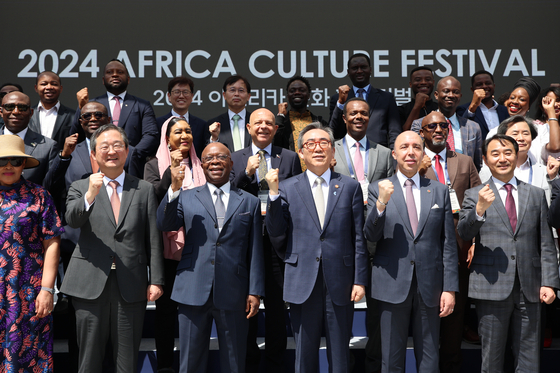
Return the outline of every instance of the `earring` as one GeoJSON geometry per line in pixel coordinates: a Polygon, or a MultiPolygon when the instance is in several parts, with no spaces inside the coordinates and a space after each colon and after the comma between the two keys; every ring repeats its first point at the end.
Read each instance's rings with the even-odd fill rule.
{"type": "Polygon", "coordinates": [[[169,151],[171,152],[172,150],[170,145],[169,142],[167,146],[169,151]]]}

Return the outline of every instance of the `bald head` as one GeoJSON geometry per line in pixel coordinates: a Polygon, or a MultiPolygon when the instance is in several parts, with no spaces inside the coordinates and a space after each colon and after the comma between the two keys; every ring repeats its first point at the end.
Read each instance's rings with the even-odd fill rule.
{"type": "Polygon", "coordinates": [[[439,110],[443,113],[446,118],[452,117],[455,113],[456,109],[460,102],[462,96],[461,89],[461,85],[457,79],[451,76],[442,78],[438,81],[437,88],[433,95],[438,102],[439,110]]]}
{"type": "Polygon", "coordinates": [[[203,150],[201,158],[203,163],[202,166],[207,182],[214,185],[218,188],[228,182],[233,163],[231,159],[231,155],[229,149],[221,143],[216,142],[210,144],[203,150]]]}
{"type": "Polygon", "coordinates": [[[275,117],[273,113],[267,109],[261,108],[251,114],[249,123],[247,125],[247,129],[252,139],[253,144],[262,150],[272,143],[278,127],[275,123],[275,117]]]}
{"type": "Polygon", "coordinates": [[[110,119],[107,108],[103,104],[93,101],[89,101],[81,110],[80,123],[84,131],[87,138],[90,138],[97,129],[102,126],[110,123],[110,119]]]}
{"type": "Polygon", "coordinates": [[[2,115],[6,128],[13,134],[18,133],[27,128],[33,111],[30,106],[30,98],[24,93],[15,91],[7,94],[2,101],[2,115]]]}
{"type": "Polygon", "coordinates": [[[444,150],[446,147],[446,143],[449,129],[447,120],[443,114],[433,111],[422,120],[422,125],[421,134],[424,139],[425,146],[433,152],[437,154],[444,150]]]}
{"type": "Polygon", "coordinates": [[[412,131],[404,131],[395,139],[394,149],[392,152],[394,158],[397,162],[397,167],[400,172],[409,178],[413,177],[418,171],[418,169],[423,157],[423,147],[422,138],[416,133],[412,131]]]}

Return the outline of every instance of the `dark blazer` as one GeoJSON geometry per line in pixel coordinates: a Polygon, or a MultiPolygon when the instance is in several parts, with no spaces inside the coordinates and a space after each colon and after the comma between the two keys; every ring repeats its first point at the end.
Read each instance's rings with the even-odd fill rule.
{"type": "Polygon", "coordinates": [[[376,204],[379,193],[378,180],[369,185],[368,216],[364,229],[367,240],[378,243],[373,263],[370,288],[371,296],[378,300],[394,304],[398,304],[404,302],[408,294],[415,270],[418,290],[427,307],[439,307],[442,291],[459,292],[458,275],[458,259],[453,220],[448,188],[441,183],[420,177],[420,214],[416,235],[413,235],[404,195],[396,174],[388,179],[394,184],[394,191],[384,213],[379,217],[376,204]]]}
{"type": "MultiPolygon", "coordinates": [[[[143,168],[148,156],[154,155],[160,142],[159,133],[155,116],[151,104],[145,100],[126,93],[122,107],[118,125],[126,132],[130,145],[134,147],[133,158],[137,158],[138,164],[134,169],[128,168],[128,172],[137,177],[142,177],[143,168]]],[[[79,141],[84,141],[85,135],[78,120],[81,114],[81,110],[77,110],[71,130],[70,134],[76,133],[80,134],[79,141]]],[[[102,103],[110,113],[110,108],[107,93],[91,100],[102,103]]]]}
{"type": "MultiPolygon", "coordinates": [[[[229,150],[233,153],[234,151],[234,145],[232,136],[231,132],[230,121],[227,110],[226,112],[216,117],[209,120],[206,125],[207,130],[212,123],[217,122],[221,123],[220,130],[220,135],[217,141],[227,146],[229,150]]],[[[243,146],[244,148],[250,145],[252,141],[251,137],[245,125],[249,122],[250,115],[253,113],[246,109],[246,114],[245,123],[243,123],[243,127],[245,131],[244,144],[243,146]]],[[[207,133],[207,143],[210,139],[211,135],[209,131],[207,133]]]]}
{"type": "MultiPolygon", "coordinates": [[[[457,115],[467,119],[473,120],[475,122],[479,124],[481,130],[482,140],[484,141],[489,131],[489,129],[481,109],[480,110],[480,106],[475,110],[474,116],[469,116],[468,107],[470,106],[470,102],[460,106],[456,108],[457,115]]],[[[496,109],[500,123],[505,119],[509,118],[509,114],[506,107],[502,105],[498,105],[497,109],[496,109]]]]}
{"type": "Polygon", "coordinates": [[[513,231],[504,205],[492,178],[483,184],[466,191],[458,227],[459,233],[464,240],[475,238],[475,251],[470,270],[469,287],[469,297],[477,299],[497,301],[505,300],[512,292],[517,274],[524,295],[529,302],[540,302],[540,286],[548,286],[556,289],[560,288],[556,250],[550,227],[547,223],[548,208],[544,190],[521,181],[517,179],[518,187],[517,212],[518,218],[515,232],[513,231]],[[480,221],[476,219],[476,206],[480,189],[488,183],[496,198],[483,216],[484,220],[480,221]]]}
{"type": "MultiPolygon", "coordinates": [[[[295,151],[295,143],[298,140],[293,138],[293,128],[289,116],[289,111],[285,116],[276,115],[276,121],[275,121],[278,128],[273,141],[274,145],[278,146],[295,151]]],[[[328,126],[328,123],[320,116],[315,115],[312,113],[310,113],[313,122],[320,122],[324,127],[328,126]]]]}
{"type": "MultiPolygon", "coordinates": [[[[256,176],[249,178],[245,173],[248,159],[252,154],[251,146],[232,153],[231,158],[233,162],[233,167],[230,176],[230,180],[237,188],[242,189],[256,196],[258,195],[259,187],[256,176]]],[[[271,153],[271,167],[274,169],[279,168],[279,181],[284,180],[295,175],[301,174],[301,164],[298,156],[295,152],[273,145],[271,153]]]]}
{"type": "Polygon", "coordinates": [[[116,275],[122,297],[126,302],[135,302],[146,301],[148,284],[163,285],[163,251],[161,235],[157,228],[155,219],[157,204],[153,186],[149,183],[127,174],[124,183],[118,224],[116,224],[108,195],[104,185],[87,212],[84,199],[89,185],[89,179],[78,180],[72,184],[68,193],[66,217],[67,223],[74,228],[80,228],[80,236],[63,281],[61,291],[68,295],[90,300],[96,299],[102,294],[114,260],[116,264],[116,275]],[[151,279],[148,279],[148,266],[151,279]]]}
{"type": "MultiPolygon", "coordinates": [[[[396,137],[402,132],[402,128],[396,103],[393,94],[370,86],[370,91],[367,96],[367,100],[370,107],[370,117],[367,132],[368,138],[377,143],[387,147],[392,148],[396,137]]],[[[347,133],[345,124],[342,117],[342,110],[338,108],[337,102],[340,95],[336,94],[331,96],[330,107],[330,114],[329,127],[333,130],[335,139],[341,139],[347,133]]],[[[348,99],[355,97],[353,87],[348,94],[348,99]]]]}
{"type": "Polygon", "coordinates": [[[560,229],[560,198],[558,198],[560,191],[560,179],[555,179],[551,184],[551,200],[548,217],[548,221],[550,226],[558,230],[560,229]]]}
{"type": "MultiPolygon", "coordinates": [[[[189,125],[190,125],[193,137],[193,144],[195,148],[197,156],[200,158],[210,136],[207,123],[206,121],[193,115],[189,111],[189,125]]],[[[156,119],[158,127],[159,132],[161,132],[161,129],[165,121],[171,117],[171,112],[167,113],[167,114],[156,119]]]]}
{"type": "MultiPolygon", "coordinates": [[[[51,138],[57,142],[56,153],[60,152],[63,148],[65,143],[65,139],[69,136],[69,132],[73,122],[75,114],[75,110],[69,108],[61,104],[58,112],[57,117],[51,138]]],[[[32,129],[34,132],[41,133],[40,121],[40,117],[37,105],[33,107],[34,112],[31,118],[28,128],[32,129]]]]}
{"type": "Polygon", "coordinates": [[[308,299],[315,285],[321,263],[326,286],[334,304],[341,306],[350,304],[351,291],[354,284],[366,286],[368,278],[368,254],[362,231],[364,216],[364,203],[360,184],[351,178],[332,172],[329,187],[329,193],[323,229],[320,225],[310,185],[306,173],[301,174],[280,182],[280,198],[270,202],[265,220],[267,229],[273,246],[285,263],[284,300],[291,303],[302,304],[308,299]]]}
{"type": "Polygon", "coordinates": [[[264,295],[264,266],[262,244],[262,223],[260,202],[255,196],[231,186],[227,210],[221,232],[217,229],[217,220],[213,201],[207,184],[196,188],[182,191],[172,202],[168,202],[168,195],[164,197],[157,211],[158,228],[163,231],[174,231],[184,226],[185,234],[185,243],[181,260],[178,265],[176,278],[171,299],[186,305],[201,306],[207,302],[211,293],[213,294],[213,304],[219,309],[240,311],[245,309],[247,295],[264,295]]]}
{"type": "MultiPolygon", "coordinates": [[[[368,171],[367,180],[369,184],[375,180],[389,177],[393,175],[394,168],[393,165],[393,159],[391,154],[391,150],[368,139],[367,143],[369,152],[368,159],[368,171]]],[[[335,158],[337,163],[333,170],[343,175],[351,176],[350,171],[351,166],[353,174],[354,172],[353,165],[348,164],[342,139],[335,142],[335,158]]]]}

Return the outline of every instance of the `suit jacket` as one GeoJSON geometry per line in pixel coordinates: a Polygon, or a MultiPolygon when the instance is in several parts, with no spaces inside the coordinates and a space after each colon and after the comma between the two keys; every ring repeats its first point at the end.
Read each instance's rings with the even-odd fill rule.
{"type": "Polygon", "coordinates": [[[368,259],[366,245],[362,231],[364,216],[362,191],[358,182],[348,177],[332,172],[329,187],[329,193],[323,229],[320,224],[306,172],[280,182],[280,197],[270,202],[265,220],[267,230],[273,246],[285,263],[284,299],[290,303],[301,304],[308,299],[316,282],[321,262],[324,281],[334,304],[341,306],[349,304],[353,284],[366,286],[368,274],[368,259]]]}
{"type": "MultiPolygon", "coordinates": [[[[455,191],[460,205],[463,205],[464,195],[466,190],[472,188],[481,184],[481,181],[471,157],[453,151],[447,150],[446,158],[448,175],[451,186],[455,191]]],[[[467,258],[468,251],[473,241],[466,241],[461,238],[457,231],[457,226],[459,218],[458,214],[453,214],[456,235],[459,251],[459,260],[464,262],[467,258]]],[[[433,167],[429,167],[426,172],[425,177],[432,180],[437,181],[437,177],[433,167]]]]}
{"type": "MultiPolygon", "coordinates": [[[[252,148],[250,146],[236,152],[232,153],[231,158],[233,162],[233,167],[230,176],[230,180],[237,188],[245,190],[255,196],[258,196],[259,187],[256,175],[250,178],[245,173],[248,158],[252,155],[252,148]]],[[[298,174],[301,174],[301,164],[298,156],[295,152],[273,145],[271,153],[271,167],[279,170],[279,180],[281,181],[298,174]]]]}
{"type": "MultiPolygon", "coordinates": [[[[396,103],[393,94],[370,86],[370,91],[367,96],[367,100],[370,107],[370,117],[367,132],[368,138],[377,143],[389,148],[393,148],[394,142],[397,136],[402,132],[402,128],[396,103]]],[[[339,94],[331,95],[330,108],[330,114],[329,127],[333,130],[335,139],[341,139],[347,133],[345,124],[342,117],[342,111],[337,105],[339,94]]],[[[348,95],[348,99],[355,97],[354,89],[351,89],[348,95]]]]}
{"type": "MultiPolygon", "coordinates": [[[[481,132],[480,126],[475,122],[457,115],[457,119],[459,122],[462,141],[462,148],[463,154],[467,155],[473,158],[473,161],[477,170],[480,171],[481,167],[483,163],[482,158],[482,143],[484,139],[481,132]]],[[[411,128],[411,130],[420,134],[423,117],[413,121],[411,128]]]]}
{"type": "Polygon", "coordinates": [[[394,191],[383,214],[379,216],[376,205],[379,193],[378,180],[369,185],[368,215],[364,229],[366,239],[377,243],[377,250],[373,259],[371,282],[371,296],[378,300],[394,304],[398,304],[405,301],[412,282],[414,271],[416,274],[417,286],[424,302],[429,307],[439,306],[442,291],[459,292],[458,279],[458,259],[453,220],[448,188],[441,183],[420,177],[420,215],[416,235],[412,233],[408,212],[403,192],[396,174],[388,179],[394,184],[394,191]]]}
{"type": "MultiPolygon", "coordinates": [[[[57,114],[57,116],[51,138],[57,142],[56,153],[60,152],[63,148],[65,143],[65,139],[69,136],[69,132],[75,115],[75,110],[69,108],[61,104],[57,114]]],[[[28,127],[34,131],[34,132],[41,133],[40,115],[36,104],[33,108],[34,112],[32,116],[28,127]]]]}
{"type": "Polygon", "coordinates": [[[124,183],[118,225],[115,221],[109,198],[104,185],[87,212],[84,199],[89,185],[89,179],[75,181],[69,189],[67,202],[66,221],[72,228],[80,228],[79,240],[71,259],[63,281],[61,291],[68,295],[90,300],[96,299],[101,295],[110,272],[113,261],[116,265],[116,275],[122,297],[127,302],[146,301],[148,284],[163,285],[164,281],[163,266],[163,251],[160,233],[157,228],[155,219],[157,204],[153,186],[147,182],[126,174],[124,183]],[[150,277],[148,281],[148,266],[150,277]]]}
{"type": "Polygon", "coordinates": [[[458,227],[459,233],[464,240],[475,238],[475,251],[470,270],[469,287],[469,297],[477,299],[500,301],[504,300],[512,293],[517,273],[523,293],[529,302],[539,302],[540,286],[560,287],[560,281],[558,277],[558,264],[555,245],[553,241],[551,230],[547,223],[548,209],[544,191],[541,189],[518,180],[517,223],[515,232],[513,231],[504,205],[492,178],[483,184],[466,191],[458,227]],[[476,206],[480,189],[488,183],[496,197],[480,221],[476,218],[476,206]]]}
{"type": "Polygon", "coordinates": [[[168,202],[168,195],[164,197],[157,211],[158,228],[163,231],[175,231],[184,226],[185,242],[181,260],[178,265],[177,272],[172,294],[172,299],[180,303],[193,306],[203,306],[212,292],[214,305],[219,309],[240,311],[245,309],[247,295],[264,295],[264,264],[262,242],[262,223],[260,202],[255,196],[231,186],[230,196],[222,230],[218,231],[217,220],[213,201],[207,184],[199,187],[183,191],[172,202],[168,202]]]}
{"type": "Polygon", "coordinates": [[[560,198],[558,198],[560,191],[560,179],[555,179],[551,184],[551,189],[552,191],[551,196],[551,200],[548,217],[549,225],[558,230],[560,229],[560,198]]]}
{"type": "MultiPolygon", "coordinates": [[[[234,151],[234,145],[231,130],[230,121],[227,110],[226,112],[217,117],[211,119],[207,122],[206,126],[207,130],[211,124],[218,121],[221,125],[220,130],[220,135],[217,141],[227,146],[229,150],[233,153],[234,151]]],[[[243,146],[244,148],[251,145],[252,140],[250,135],[245,125],[249,122],[250,115],[253,113],[246,109],[246,114],[245,123],[243,123],[243,127],[245,132],[244,142],[243,146]]],[[[207,133],[207,143],[210,139],[211,135],[209,131],[207,133]]]]}
{"type": "MultiPolygon", "coordinates": [[[[298,140],[293,138],[293,128],[290,119],[289,112],[284,116],[276,115],[276,124],[278,127],[277,131],[274,137],[274,145],[278,146],[295,151],[295,143],[298,140]]],[[[315,115],[310,112],[312,122],[320,122],[324,127],[328,126],[328,123],[320,116],[315,115]]]]}
{"type": "MultiPolygon", "coordinates": [[[[481,130],[482,140],[484,141],[489,131],[489,127],[479,106],[476,110],[473,116],[469,116],[468,107],[470,106],[470,102],[460,106],[456,108],[457,115],[462,117],[466,119],[470,119],[474,121],[479,124],[481,130]]],[[[496,109],[500,123],[505,119],[509,118],[509,114],[506,107],[502,105],[498,105],[497,109],[496,109]]]]}
{"type": "MultiPolygon", "coordinates": [[[[160,141],[158,128],[154,113],[151,104],[145,100],[126,93],[122,106],[118,126],[124,129],[127,135],[129,142],[135,149],[132,155],[137,165],[134,169],[126,168],[133,176],[142,177],[143,169],[146,162],[146,158],[155,154],[160,141]]],[[[79,141],[85,140],[85,135],[78,120],[81,111],[77,110],[71,130],[70,134],[76,133],[80,134],[79,141]]],[[[110,113],[110,108],[107,93],[103,95],[90,100],[102,103],[110,113]]]]}
{"type": "MultiPolygon", "coordinates": [[[[206,121],[193,115],[189,111],[189,118],[188,122],[191,128],[192,133],[193,137],[193,144],[195,147],[196,155],[200,158],[210,136],[208,128],[206,121]]],[[[169,113],[156,119],[158,127],[159,132],[161,132],[161,129],[165,121],[169,119],[172,115],[170,111],[169,113]]]]}
{"type": "MultiPolygon", "coordinates": [[[[393,164],[393,159],[391,154],[391,150],[368,139],[367,142],[369,152],[368,157],[368,168],[367,181],[370,183],[376,180],[386,178],[392,176],[394,171],[393,164]]],[[[335,142],[335,158],[337,163],[333,170],[343,175],[351,176],[350,169],[351,167],[354,174],[354,169],[352,164],[348,164],[342,139],[335,142]]]]}

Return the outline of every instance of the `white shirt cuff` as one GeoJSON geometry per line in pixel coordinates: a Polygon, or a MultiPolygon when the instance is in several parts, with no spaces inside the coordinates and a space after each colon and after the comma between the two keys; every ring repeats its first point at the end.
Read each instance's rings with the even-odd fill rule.
{"type": "Polygon", "coordinates": [[[269,193],[269,198],[271,202],[274,201],[276,201],[280,196],[279,194],[275,195],[273,195],[269,193]]]}
{"type": "Polygon", "coordinates": [[[171,185],[168,190],[168,202],[171,202],[175,200],[179,195],[181,191],[181,189],[180,189],[175,192],[173,192],[171,185]]]}

